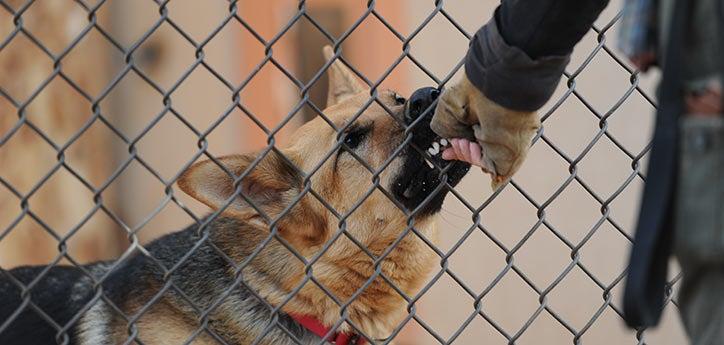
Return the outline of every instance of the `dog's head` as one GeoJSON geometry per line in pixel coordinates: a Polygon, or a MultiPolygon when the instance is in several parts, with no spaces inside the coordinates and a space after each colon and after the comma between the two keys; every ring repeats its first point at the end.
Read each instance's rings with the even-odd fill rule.
{"type": "MultiPolygon", "coordinates": [[[[323,242],[339,228],[340,218],[344,217],[346,229],[363,243],[374,247],[375,241],[389,245],[389,240],[405,229],[411,214],[417,227],[430,221],[431,216],[439,211],[449,187],[456,185],[470,167],[462,162],[451,163],[429,154],[428,150],[438,138],[429,126],[437,90],[429,88],[416,91],[409,101],[392,91],[380,91],[376,100],[371,100],[370,90],[338,58],[329,67],[329,92],[324,117],[319,116],[299,128],[292,136],[289,147],[267,149],[252,154],[228,156],[196,163],[181,176],[179,184],[184,191],[224,215],[247,220],[254,218],[268,224],[272,222],[286,239],[304,249],[323,242]]],[[[334,58],[332,49],[325,46],[324,53],[328,61],[334,58]]]]}

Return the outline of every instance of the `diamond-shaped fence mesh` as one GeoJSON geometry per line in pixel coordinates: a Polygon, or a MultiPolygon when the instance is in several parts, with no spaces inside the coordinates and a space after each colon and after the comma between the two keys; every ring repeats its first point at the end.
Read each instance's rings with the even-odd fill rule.
{"type": "Polygon", "coordinates": [[[657,331],[624,329],[620,299],[638,192],[644,184],[650,114],[655,110],[648,81],[626,64],[608,44],[619,16],[613,3],[579,46],[554,98],[541,112],[543,127],[534,140],[530,158],[518,176],[501,190],[488,195],[487,178],[475,170],[455,188],[443,180],[436,190],[450,190],[440,219],[441,242],[431,238],[414,223],[420,208],[410,209],[399,203],[381,180],[386,168],[408,147],[425,152],[412,144],[410,132],[417,122],[406,127],[402,142],[383,163],[371,164],[347,146],[345,131],[371,107],[381,107],[392,117],[394,112],[381,98],[387,83],[410,92],[414,84],[444,86],[461,70],[463,53],[472,33],[489,18],[496,2],[459,1],[268,1],[46,0],[0,1],[0,264],[43,263],[32,275],[20,277],[8,269],[0,271],[23,302],[0,323],[0,334],[21,326],[22,313],[32,313],[50,326],[58,344],[71,344],[81,320],[103,306],[125,332],[114,335],[120,343],[154,344],[143,325],[143,317],[156,317],[157,307],[169,293],[183,302],[192,330],[179,331],[177,343],[266,344],[286,336],[290,343],[308,343],[280,317],[305,286],[314,285],[340,308],[332,329],[348,327],[373,343],[486,344],[678,344],[683,340],[676,325],[673,292],[678,277],[671,277],[664,327],[657,331]],[[281,148],[292,139],[289,131],[313,116],[322,118],[336,132],[336,143],[307,167],[294,167],[304,180],[299,194],[277,215],[269,215],[243,192],[240,182],[270,154],[294,164],[281,148]],[[243,259],[213,239],[208,226],[239,197],[256,209],[270,229],[243,259]],[[333,61],[343,61],[370,89],[368,100],[342,126],[329,118],[316,94],[333,61]],[[348,220],[374,192],[383,194],[406,215],[396,238],[382,248],[371,249],[351,233],[348,220]],[[182,194],[175,182],[194,162],[207,159],[219,164],[233,181],[235,192],[211,217],[203,217],[204,208],[182,194]],[[267,296],[250,285],[246,267],[274,242],[302,262],[299,281],[282,296],[267,296]],[[320,277],[317,263],[341,240],[372,261],[370,275],[346,299],[335,295],[320,277]],[[309,254],[284,238],[279,225],[283,217],[306,198],[327,208],[336,221],[326,241],[309,254]],[[394,326],[383,335],[365,334],[365,326],[353,321],[348,307],[377,281],[390,286],[406,304],[394,326]],[[313,179],[340,149],[352,153],[366,182],[363,193],[347,209],[336,209],[313,179]],[[79,311],[61,321],[36,301],[54,266],[75,265],[90,291],[79,311]],[[410,237],[420,240],[436,258],[424,283],[410,295],[382,267],[399,244],[410,237]],[[123,310],[109,295],[110,280],[122,284],[114,275],[140,256],[162,277],[134,310],[123,310]],[[264,330],[248,340],[220,330],[217,316],[229,298],[241,290],[263,306],[257,313],[264,330]],[[190,279],[187,262],[201,255],[211,255],[229,269],[228,279],[203,292],[203,302],[178,283],[190,279]],[[145,241],[184,223],[195,223],[195,244],[170,258],[157,257],[145,241]],[[253,151],[260,153],[245,171],[230,171],[221,163],[221,152],[253,151]],[[322,44],[334,46],[334,60],[313,65],[322,44]],[[107,259],[102,266],[82,266],[92,259],[107,259]]]}

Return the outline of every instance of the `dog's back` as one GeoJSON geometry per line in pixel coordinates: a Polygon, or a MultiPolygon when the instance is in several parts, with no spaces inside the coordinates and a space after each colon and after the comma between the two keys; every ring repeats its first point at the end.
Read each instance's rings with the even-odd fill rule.
{"type": "MultiPolygon", "coordinates": [[[[21,296],[21,289],[6,275],[9,273],[24,285],[30,284],[46,267],[41,265],[32,267],[20,267],[7,272],[0,272],[0,327],[7,326],[0,334],[0,344],[7,345],[40,345],[55,344],[59,329],[52,326],[31,304],[26,302],[21,296]]],[[[76,267],[59,266],[51,268],[31,289],[29,295],[29,301],[40,309],[60,328],[65,327],[92,297],[92,287],[88,278],[76,267]]],[[[66,332],[71,344],[76,343],[74,333],[70,330],[66,332]]]]}
{"type": "MultiPolygon", "coordinates": [[[[0,345],[44,345],[65,343],[56,339],[60,328],[67,327],[68,345],[98,345],[119,343],[128,339],[127,324],[105,301],[109,301],[127,315],[140,315],[134,324],[138,331],[139,340],[146,344],[182,344],[198,327],[207,327],[228,343],[248,344],[268,327],[272,314],[265,303],[242,284],[234,282],[234,267],[206,242],[198,245],[197,227],[193,225],[184,230],[166,235],[145,245],[151,257],[135,252],[110,271],[110,264],[102,262],[91,263],[83,266],[87,274],[77,267],[57,266],[44,273],[46,266],[22,267],[0,273],[0,326],[8,323],[0,334],[0,345]],[[9,274],[26,286],[43,273],[42,279],[32,286],[29,300],[46,314],[58,327],[51,325],[22,298],[20,288],[9,278],[9,274]],[[100,281],[104,298],[91,303],[96,291],[88,274],[100,281]],[[198,310],[210,310],[208,327],[195,321],[199,317],[198,310]],[[175,269],[166,277],[161,266],[175,269]],[[162,289],[166,282],[173,282],[174,289],[162,289]],[[158,320],[180,320],[184,322],[169,324],[158,320]],[[229,324],[240,324],[239,328],[219,328],[229,324]],[[212,307],[219,299],[221,295],[220,306],[212,307]],[[183,258],[189,252],[194,253],[191,257],[183,258]],[[18,309],[23,309],[18,315],[14,315],[18,309]],[[151,303],[158,295],[159,300],[151,303]],[[192,308],[191,303],[199,309],[192,308]]],[[[234,244],[223,240],[251,231],[233,219],[221,218],[213,221],[207,230],[212,234],[210,241],[224,248],[234,244]]],[[[305,331],[288,316],[281,314],[276,322],[307,344],[318,343],[319,339],[315,334],[305,331]]],[[[261,344],[292,344],[283,331],[272,328],[261,344]]],[[[194,343],[216,343],[202,332],[194,343]]],[[[264,277],[267,273],[259,269],[255,276],[264,277]]],[[[247,251],[252,251],[256,245],[250,244],[247,251]]]]}

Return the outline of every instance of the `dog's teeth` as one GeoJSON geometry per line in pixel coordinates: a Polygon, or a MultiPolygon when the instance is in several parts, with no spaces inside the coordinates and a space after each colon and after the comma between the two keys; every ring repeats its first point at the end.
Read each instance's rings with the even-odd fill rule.
{"type": "Polygon", "coordinates": [[[434,165],[429,160],[425,159],[425,161],[429,168],[434,168],[434,165]]]}
{"type": "Polygon", "coordinates": [[[450,143],[447,140],[443,138],[443,139],[440,140],[440,144],[444,147],[448,145],[450,143]]]}
{"type": "Polygon", "coordinates": [[[430,147],[427,151],[430,155],[435,155],[436,153],[434,149],[435,148],[430,147]]]}
{"type": "Polygon", "coordinates": [[[433,141],[432,146],[434,150],[439,152],[440,148],[440,144],[438,142],[434,142],[433,141]]]}

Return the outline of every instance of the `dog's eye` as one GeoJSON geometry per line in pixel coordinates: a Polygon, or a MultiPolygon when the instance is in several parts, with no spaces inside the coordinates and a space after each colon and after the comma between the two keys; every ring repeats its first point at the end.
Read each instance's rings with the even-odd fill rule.
{"type": "Polygon", "coordinates": [[[346,135],[344,142],[346,146],[350,149],[354,149],[358,147],[364,139],[365,135],[364,133],[355,132],[351,132],[346,135]]]}
{"type": "Polygon", "coordinates": [[[401,105],[405,104],[406,100],[405,98],[396,93],[394,95],[394,100],[396,104],[397,105],[401,105]]]}
{"type": "Polygon", "coordinates": [[[364,140],[371,129],[370,127],[357,127],[359,128],[354,128],[347,132],[345,136],[344,142],[346,146],[350,149],[354,149],[358,147],[364,140]]]}

